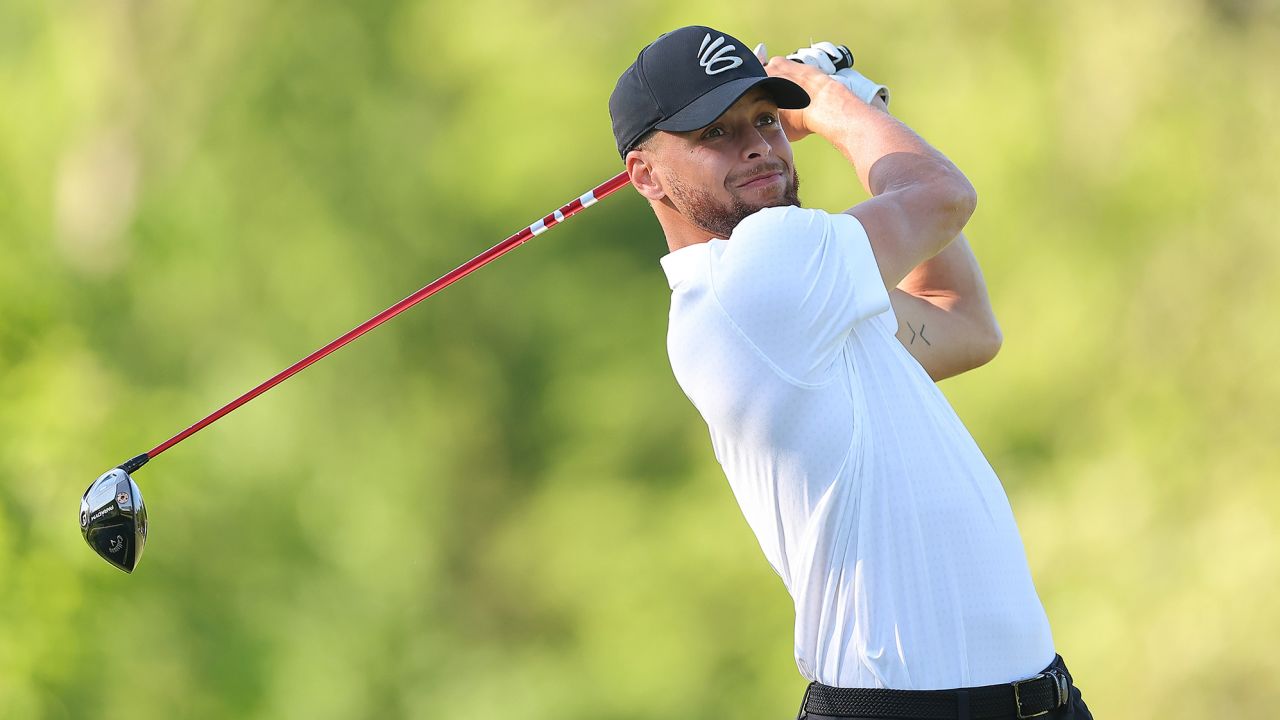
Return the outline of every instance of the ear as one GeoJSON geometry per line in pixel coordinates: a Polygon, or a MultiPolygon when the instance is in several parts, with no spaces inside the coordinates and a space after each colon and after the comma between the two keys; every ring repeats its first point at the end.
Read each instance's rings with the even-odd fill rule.
{"type": "Polygon", "coordinates": [[[661,201],[667,196],[656,173],[651,152],[644,150],[630,150],[625,159],[625,166],[632,184],[640,194],[651,201],[661,201]]]}

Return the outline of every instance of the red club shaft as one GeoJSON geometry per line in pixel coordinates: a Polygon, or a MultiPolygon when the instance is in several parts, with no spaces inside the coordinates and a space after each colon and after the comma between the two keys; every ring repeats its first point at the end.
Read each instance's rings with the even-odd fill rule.
{"type": "Polygon", "coordinates": [[[146,453],[146,459],[151,459],[336,350],[527,241],[629,184],[629,178],[624,171],[614,177],[502,241],[327,344],[146,453]]]}

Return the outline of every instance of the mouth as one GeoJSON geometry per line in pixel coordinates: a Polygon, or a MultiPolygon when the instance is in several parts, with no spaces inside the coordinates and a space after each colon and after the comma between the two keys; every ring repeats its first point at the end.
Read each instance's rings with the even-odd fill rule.
{"type": "Polygon", "coordinates": [[[753,176],[746,181],[735,186],[744,189],[749,189],[767,186],[777,181],[783,180],[783,172],[779,170],[753,176]]]}

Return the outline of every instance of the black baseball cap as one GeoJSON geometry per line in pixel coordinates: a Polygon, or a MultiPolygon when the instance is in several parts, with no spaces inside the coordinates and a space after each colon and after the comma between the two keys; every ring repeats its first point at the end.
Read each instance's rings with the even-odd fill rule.
{"type": "Polygon", "coordinates": [[[642,136],[654,129],[678,132],[698,129],[709,125],[751,88],[759,86],[769,91],[779,108],[796,109],[806,107],[810,101],[808,94],[797,84],[784,78],[768,76],[760,61],[746,45],[732,36],[705,26],[687,26],[664,34],[640,51],[634,63],[623,72],[609,100],[609,108],[618,151],[624,158],[642,136]]]}

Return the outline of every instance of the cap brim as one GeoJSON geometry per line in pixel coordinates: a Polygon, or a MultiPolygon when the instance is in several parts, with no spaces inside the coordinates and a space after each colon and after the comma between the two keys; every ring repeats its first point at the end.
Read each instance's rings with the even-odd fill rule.
{"type": "Polygon", "coordinates": [[[691,131],[710,125],[734,103],[751,89],[759,86],[768,91],[780,109],[798,109],[806,107],[810,101],[808,94],[797,84],[787,79],[778,77],[747,77],[728,82],[717,87],[696,99],[667,119],[655,125],[657,129],[676,132],[691,131]]]}

